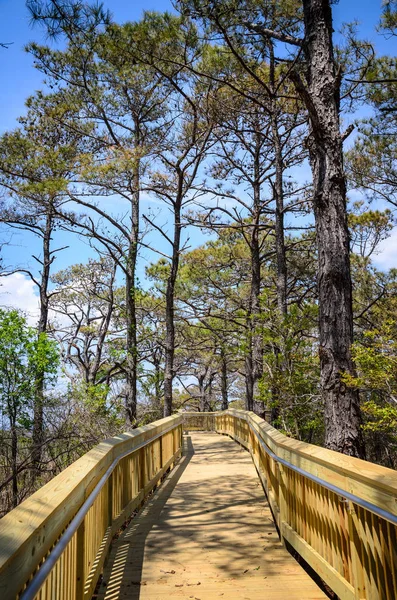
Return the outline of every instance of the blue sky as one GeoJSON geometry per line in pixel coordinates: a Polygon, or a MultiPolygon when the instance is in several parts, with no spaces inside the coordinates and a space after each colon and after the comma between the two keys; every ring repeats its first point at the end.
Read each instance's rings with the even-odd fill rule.
{"type": "MultiPolygon", "coordinates": [[[[2,84],[0,91],[0,132],[15,126],[16,119],[24,110],[25,99],[35,90],[41,88],[41,75],[33,68],[32,59],[24,50],[24,46],[31,41],[46,41],[42,30],[39,26],[32,27],[28,11],[24,0],[0,0],[0,42],[12,42],[12,46],[0,53],[0,75],[2,84]]],[[[110,9],[117,21],[138,20],[144,10],[167,10],[171,9],[171,4],[165,0],[132,1],[124,0],[110,0],[105,5],[110,9]]]]}
{"type": "MultiPolygon", "coordinates": [[[[31,58],[24,50],[24,46],[30,41],[46,42],[43,32],[39,27],[32,28],[24,0],[0,0],[0,42],[12,42],[8,49],[0,49],[0,75],[1,79],[0,94],[0,133],[15,127],[17,117],[23,113],[25,99],[41,86],[41,74],[34,69],[31,58]]],[[[335,30],[339,30],[343,22],[359,21],[358,29],[360,36],[373,42],[377,51],[383,53],[395,54],[395,39],[387,40],[376,32],[375,28],[379,20],[381,9],[381,0],[340,0],[333,8],[335,30]]],[[[109,0],[104,4],[113,14],[116,21],[138,20],[144,10],[172,10],[172,4],[166,0],[109,0]]],[[[27,264],[34,268],[34,262],[30,257],[32,251],[37,251],[36,244],[32,238],[21,234],[12,236],[11,246],[3,249],[6,264],[23,265],[27,264]]],[[[70,244],[70,248],[57,259],[57,269],[63,268],[69,264],[86,260],[91,253],[88,246],[66,237],[59,233],[57,242],[61,245],[70,244]]],[[[31,301],[29,293],[34,293],[34,289],[26,281],[23,276],[15,278],[0,291],[7,292],[10,297],[20,295],[23,309],[31,301]]],[[[142,280],[144,274],[144,267],[152,257],[146,253],[140,262],[139,275],[142,280]]],[[[392,253],[390,243],[384,250],[386,256],[394,257],[397,247],[397,236],[396,234],[392,253]]],[[[196,245],[206,239],[194,232],[191,239],[192,245],[196,245]]],[[[10,236],[2,233],[2,241],[9,241],[10,236]]],[[[143,204],[143,209],[147,208],[147,200],[143,204]]],[[[383,266],[390,266],[386,261],[383,266]]]]}
{"type": "MultiPolygon", "coordinates": [[[[30,41],[44,41],[43,32],[39,27],[32,28],[24,0],[0,0],[0,42],[13,42],[9,48],[0,52],[0,76],[2,84],[0,88],[0,132],[13,127],[16,119],[24,110],[24,101],[34,90],[39,88],[41,83],[41,76],[33,67],[31,57],[24,52],[24,46],[30,41]]],[[[335,30],[339,29],[342,23],[356,20],[360,20],[359,29],[360,35],[371,40],[375,45],[377,50],[382,53],[391,53],[393,40],[388,40],[374,31],[379,18],[381,7],[381,0],[340,0],[333,8],[335,30]]],[[[144,10],[172,10],[172,4],[167,0],[134,0],[108,0],[105,4],[111,11],[117,21],[135,20],[139,18],[144,10]]]]}

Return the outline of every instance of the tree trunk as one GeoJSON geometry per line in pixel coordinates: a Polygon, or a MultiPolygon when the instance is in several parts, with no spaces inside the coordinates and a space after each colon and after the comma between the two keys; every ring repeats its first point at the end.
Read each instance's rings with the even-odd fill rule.
{"type": "MultiPolygon", "coordinates": [[[[286,316],[288,311],[287,304],[287,268],[285,242],[284,217],[284,197],[283,174],[283,162],[282,147],[279,132],[279,128],[276,102],[273,102],[271,121],[272,133],[275,157],[275,179],[273,185],[273,191],[275,202],[275,234],[277,278],[276,282],[277,304],[278,311],[281,322],[286,316]]],[[[266,415],[272,425],[275,426],[277,422],[279,414],[280,391],[278,385],[274,384],[272,387],[272,409],[266,411],[266,415]]],[[[276,360],[276,364],[275,371],[283,372],[286,358],[282,355],[280,361],[280,351],[278,347],[274,346],[274,352],[276,360]]]]}
{"type": "Polygon", "coordinates": [[[258,228],[259,230],[259,214],[254,227],[253,235],[251,239],[251,296],[250,300],[251,310],[251,322],[250,320],[251,332],[252,360],[252,381],[253,409],[258,402],[260,394],[259,391],[259,383],[263,374],[263,343],[260,314],[261,313],[260,302],[261,268],[260,260],[259,239],[258,228]]]}
{"type": "Polygon", "coordinates": [[[179,266],[181,227],[181,207],[182,201],[179,197],[175,202],[174,207],[174,235],[172,249],[172,256],[170,268],[170,273],[167,281],[166,294],[166,328],[165,351],[164,395],[164,417],[171,415],[173,398],[172,391],[174,375],[175,336],[174,310],[175,296],[175,287],[179,266]]]}
{"type": "Polygon", "coordinates": [[[250,407],[246,410],[252,410],[259,414],[262,412],[263,406],[259,399],[260,395],[259,388],[259,383],[263,374],[263,341],[261,327],[261,309],[260,305],[261,277],[261,266],[259,232],[261,208],[261,194],[260,181],[261,171],[260,167],[261,135],[258,128],[255,138],[256,142],[254,160],[254,169],[252,229],[250,241],[251,274],[248,327],[250,344],[249,345],[249,355],[247,363],[247,367],[251,369],[251,374],[247,386],[247,393],[249,396],[247,403],[250,407]]]}
{"type": "Polygon", "coordinates": [[[228,387],[227,374],[228,376],[227,369],[227,363],[224,351],[222,348],[221,353],[221,391],[222,403],[221,410],[228,410],[228,387]]]}
{"type": "MultiPolygon", "coordinates": [[[[40,294],[40,313],[38,327],[38,338],[47,332],[49,306],[48,287],[50,274],[51,258],[51,253],[50,249],[54,217],[54,206],[50,200],[47,210],[45,227],[43,233],[43,246],[42,244],[43,257],[41,279],[39,290],[40,294]]],[[[32,439],[32,476],[34,479],[41,461],[44,441],[44,400],[45,374],[43,370],[38,368],[35,379],[34,386],[35,390],[34,395],[34,409],[32,439]]]]}
{"type": "Polygon", "coordinates": [[[303,0],[305,32],[304,52],[308,67],[307,74],[308,89],[295,74],[294,81],[309,112],[311,130],[308,142],[313,177],[315,218],[318,250],[318,276],[321,385],[325,408],[325,447],[362,458],[364,453],[358,392],[341,381],[341,375],[345,373],[355,376],[355,371],[351,356],[351,345],[353,337],[352,296],[349,251],[349,239],[346,212],[346,186],[343,165],[342,143],[339,120],[340,77],[334,61],[332,37],[332,14],[329,0],[303,0]]]}
{"type": "Polygon", "coordinates": [[[204,411],[208,412],[212,411],[212,391],[213,381],[216,373],[212,369],[210,365],[207,370],[207,384],[205,385],[204,402],[204,411]]]}
{"type": "Polygon", "coordinates": [[[202,369],[197,376],[199,393],[199,411],[201,412],[205,412],[205,404],[206,400],[205,393],[205,382],[206,370],[202,369]]]}
{"type": "Polygon", "coordinates": [[[275,179],[273,189],[276,207],[275,212],[275,231],[276,253],[277,275],[277,282],[276,286],[277,292],[277,303],[280,316],[283,317],[287,314],[287,268],[285,244],[284,221],[284,201],[283,178],[283,160],[281,143],[278,128],[276,109],[274,105],[271,118],[272,124],[272,134],[275,156],[275,179]]]}
{"type": "MultiPolygon", "coordinates": [[[[136,296],[135,280],[139,235],[139,214],[140,192],[140,161],[136,159],[133,171],[133,183],[131,213],[131,230],[127,260],[126,271],[126,315],[127,325],[126,348],[126,394],[125,403],[127,424],[134,427],[136,423],[137,407],[137,367],[138,363],[137,344],[136,296]]],[[[136,129],[135,134],[135,148],[138,149],[140,142],[139,126],[135,124],[136,129]]]]}
{"type": "Polygon", "coordinates": [[[105,315],[102,316],[100,323],[98,338],[95,350],[95,357],[89,369],[89,385],[95,385],[98,381],[98,376],[101,370],[102,354],[109,330],[114,309],[114,287],[117,267],[116,263],[113,263],[111,273],[108,281],[109,293],[107,299],[107,309],[105,315]]]}
{"type": "Polygon", "coordinates": [[[161,353],[159,353],[155,350],[153,362],[154,366],[155,378],[154,386],[155,390],[154,396],[155,395],[156,410],[161,411],[162,391],[162,378],[163,380],[161,365],[161,353]]]}
{"type": "Polygon", "coordinates": [[[251,333],[251,323],[250,316],[248,316],[247,321],[248,340],[247,349],[247,353],[245,359],[245,377],[246,391],[245,406],[245,410],[249,411],[253,411],[253,392],[254,388],[253,373],[253,365],[251,333]]]}
{"type": "Polygon", "coordinates": [[[18,473],[17,465],[18,447],[18,439],[16,425],[16,419],[13,415],[10,431],[11,435],[11,459],[12,481],[12,507],[15,508],[18,504],[18,481],[17,477],[18,473]]]}
{"type": "Polygon", "coordinates": [[[126,348],[126,395],[125,399],[126,421],[129,426],[134,426],[136,422],[137,400],[137,388],[136,384],[137,376],[137,353],[136,342],[137,338],[136,331],[136,303],[135,280],[135,270],[134,265],[136,261],[136,253],[131,246],[128,256],[128,267],[126,277],[126,315],[127,325],[126,348]]]}

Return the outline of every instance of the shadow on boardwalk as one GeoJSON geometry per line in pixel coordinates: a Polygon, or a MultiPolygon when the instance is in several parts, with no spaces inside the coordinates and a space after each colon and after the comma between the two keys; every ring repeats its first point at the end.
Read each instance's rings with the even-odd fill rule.
{"type": "Polygon", "coordinates": [[[124,570],[133,563],[135,574],[134,578],[125,584],[130,588],[129,599],[138,600],[140,596],[140,588],[146,540],[155,523],[150,517],[155,517],[159,515],[167,502],[194,454],[194,447],[190,436],[184,436],[183,445],[183,455],[177,466],[144,506],[135,518],[127,530],[122,535],[117,544],[117,551],[114,557],[112,552],[108,562],[105,574],[111,573],[111,581],[106,581],[107,577],[104,578],[97,598],[102,598],[105,593],[107,599],[115,599],[120,597],[119,592],[123,585],[124,570]]]}
{"type": "Polygon", "coordinates": [[[185,438],[184,455],[179,464],[115,543],[104,573],[104,580],[97,597],[108,600],[127,598],[131,600],[149,600],[175,598],[206,600],[218,597],[222,600],[237,599],[307,600],[326,597],[281,545],[258,478],[248,453],[228,438],[212,433],[194,433],[185,438]]]}

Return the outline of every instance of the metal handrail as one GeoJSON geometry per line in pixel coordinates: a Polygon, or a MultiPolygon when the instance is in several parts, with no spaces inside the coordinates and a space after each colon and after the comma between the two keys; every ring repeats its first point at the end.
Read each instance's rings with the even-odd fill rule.
{"type": "MultiPolygon", "coordinates": [[[[261,437],[258,431],[254,428],[250,427],[257,437],[261,445],[267,454],[276,462],[281,464],[327,489],[336,494],[371,512],[397,526],[397,515],[378,507],[370,502],[367,501],[312,474],[282,458],[277,456],[266,444],[261,437]]],[[[246,417],[238,416],[237,418],[245,421],[250,425],[248,420],[246,417]]]]}
{"type": "Polygon", "coordinates": [[[133,453],[156,440],[180,425],[180,422],[176,425],[173,425],[148,440],[145,441],[120,455],[113,461],[80,508],[52,550],[19,598],[19,600],[33,600],[36,596],[68,544],[83,521],[85,516],[97,497],[120,460],[133,453]]]}
{"type": "MultiPolygon", "coordinates": [[[[171,426],[150,439],[145,441],[120,455],[113,461],[83,504],[58,541],[21,596],[19,600],[33,600],[37,594],[73,536],[76,532],[93,503],[120,460],[151,443],[177,427],[180,423],[171,426]]],[[[277,456],[264,441],[257,430],[251,426],[246,416],[238,416],[237,418],[247,422],[251,429],[255,434],[262,448],[274,461],[318,484],[341,497],[352,502],[357,505],[396,525],[397,525],[397,515],[383,509],[312,474],[282,458],[277,456]]]]}

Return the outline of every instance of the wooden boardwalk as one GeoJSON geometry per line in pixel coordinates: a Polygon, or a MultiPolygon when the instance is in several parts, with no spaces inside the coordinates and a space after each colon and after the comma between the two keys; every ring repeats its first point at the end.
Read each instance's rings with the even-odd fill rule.
{"type": "Polygon", "coordinates": [[[98,598],[109,600],[121,598],[151,600],[178,598],[196,600],[225,599],[297,600],[324,599],[325,595],[280,543],[264,494],[249,454],[229,438],[212,433],[199,433],[186,435],[184,456],[179,464],[114,544],[108,560],[98,598]]]}
{"type": "Polygon", "coordinates": [[[317,581],[320,577],[337,597],[347,600],[397,600],[397,473],[393,470],[287,437],[251,412],[229,409],[221,412],[176,414],[104,441],[88,452],[1,519],[0,526],[0,600],[13,600],[20,597],[46,600],[119,599],[153,599],[184,598],[193,600],[230,599],[307,600],[326,597],[280,543],[250,455],[273,490],[270,498],[284,543],[295,549],[296,557],[310,565],[317,581]],[[184,457],[178,462],[182,449],[182,430],[191,427],[206,431],[184,437],[184,457]],[[120,527],[146,499],[146,504],[120,536],[120,527]],[[159,481],[177,461],[176,467],[153,494],[159,481]],[[102,582],[103,565],[107,558],[107,564],[102,582]],[[240,442],[250,453],[244,450],[232,439],[240,442]],[[226,435],[213,434],[213,428],[226,435]]]}

